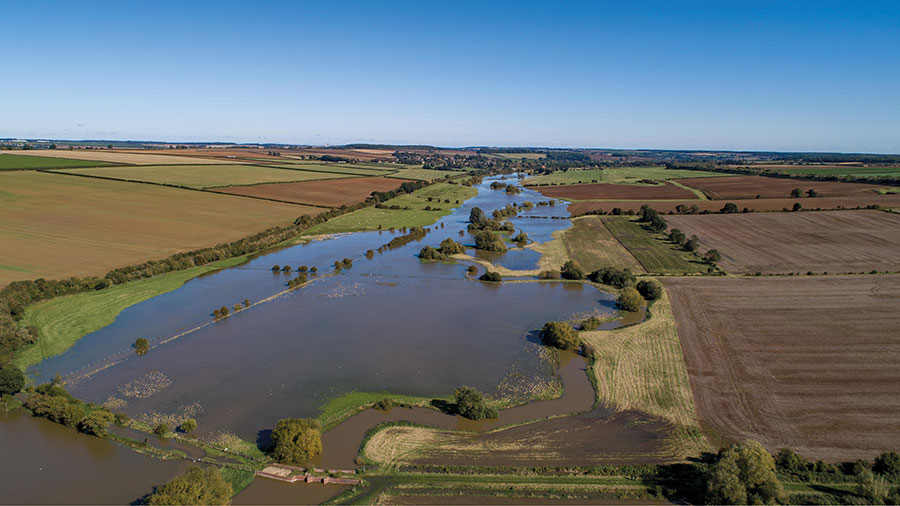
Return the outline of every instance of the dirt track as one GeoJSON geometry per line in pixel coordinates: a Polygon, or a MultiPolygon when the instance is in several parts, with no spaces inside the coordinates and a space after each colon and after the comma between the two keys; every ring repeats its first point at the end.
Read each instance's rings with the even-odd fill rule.
{"type": "Polygon", "coordinates": [[[900,352],[900,275],[781,278],[720,279],[671,278],[664,281],[671,298],[693,392],[702,423],[724,443],[747,438],[757,439],[772,451],[789,446],[810,459],[843,460],[870,458],[883,451],[900,449],[900,361],[896,360],[900,352]]]}
{"type": "Polygon", "coordinates": [[[811,271],[818,273],[862,273],[874,270],[900,271],[900,215],[880,211],[865,210],[855,211],[804,212],[674,216],[665,217],[670,227],[679,229],[687,235],[696,234],[700,239],[701,249],[717,249],[723,257],[720,266],[730,273],[804,273],[811,271]]]}

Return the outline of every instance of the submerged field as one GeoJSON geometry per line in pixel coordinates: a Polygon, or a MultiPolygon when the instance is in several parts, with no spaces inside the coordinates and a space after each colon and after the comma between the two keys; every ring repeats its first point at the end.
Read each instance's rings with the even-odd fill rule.
{"type": "Polygon", "coordinates": [[[885,449],[900,447],[900,399],[896,394],[900,370],[894,357],[900,352],[900,317],[896,310],[900,301],[900,275],[785,278],[718,279],[667,279],[663,281],[670,292],[686,363],[701,421],[722,443],[750,438],[762,442],[771,452],[789,446],[809,459],[844,460],[871,458],[885,449]]]}
{"type": "Polygon", "coordinates": [[[721,267],[730,273],[749,274],[760,272],[765,274],[804,273],[811,271],[818,273],[859,273],[874,270],[900,271],[900,215],[878,211],[829,211],[817,212],[675,216],[666,217],[670,227],[679,229],[688,235],[697,234],[704,249],[717,249],[722,255],[721,267]]]}
{"type": "Polygon", "coordinates": [[[173,253],[238,239],[271,226],[289,223],[302,214],[319,213],[321,209],[160,186],[28,171],[0,173],[0,232],[5,246],[0,252],[0,286],[14,280],[93,275],[101,276],[113,268],[167,256],[173,253]]]}

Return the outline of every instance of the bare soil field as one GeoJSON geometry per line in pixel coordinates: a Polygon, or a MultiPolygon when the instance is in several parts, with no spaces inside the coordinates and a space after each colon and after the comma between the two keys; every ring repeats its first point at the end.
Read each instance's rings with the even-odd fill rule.
{"type": "Polygon", "coordinates": [[[670,227],[679,229],[689,236],[695,234],[700,238],[701,249],[717,249],[722,256],[720,266],[729,273],[750,274],[758,272],[772,274],[798,272],[859,273],[874,270],[900,271],[900,215],[878,211],[854,211],[726,214],[722,215],[682,215],[665,217],[670,227]]]}
{"type": "Polygon", "coordinates": [[[267,184],[248,186],[238,186],[217,190],[224,193],[267,198],[281,201],[320,206],[335,207],[351,204],[365,200],[374,191],[387,191],[395,189],[408,180],[392,179],[377,177],[354,177],[350,178],[293,183],[267,184]]]}
{"type": "Polygon", "coordinates": [[[848,209],[873,205],[878,205],[884,208],[893,208],[900,207],[900,194],[878,194],[874,192],[870,194],[865,194],[843,197],[793,198],[775,198],[720,200],[685,200],[677,201],[655,200],[650,199],[618,201],[614,200],[574,202],[567,206],[571,216],[578,216],[596,210],[602,210],[608,212],[616,207],[626,210],[638,211],[642,205],[646,204],[663,213],[676,212],[676,206],[681,205],[690,206],[697,205],[700,211],[708,210],[716,213],[728,202],[735,203],[740,210],[746,208],[752,211],[760,212],[790,210],[794,204],[798,202],[806,209],[834,209],[843,208],[848,209]]]}
{"type": "Polygon", "coordinates": [[[667,182],[661,185],[633,185],[600,183],[596,184],[583,184],[549,187],[537,187],[533,188],[548,197],[575,200],[615,200],[619,199],[626,200],[636,199],[647,200],[677,200],[694,199],[695,195],[690,191],[667,182]]]}
{"type": "MultiPolygon", "coordinates": [[[[796,188],[800,189],[804,198],[806,190],[813,189],[822,197],[839,197],[873,193],[880,189],[890,188],[884,186],[861,183],[826,181],[811,181],[759,176],[732,176],[728,177],[700,178],[684,179],[678,180],[681,184],[698,189],[714,200],[731,199],[754,199],[758,195],[762,198],[789,198],[792,190],[796,188]]],[[[813,203],[814,199],[805,199],[813,203]]]]}
{"type": "Polygon", "coordinates": [[[327,155],[346,158],[357,159],[365,161],[386,158],[390,158],[394,151],[388,150],[366,149],[322,149],[310,148],[308,149],[291,150],[290,154],[308,156],[322,156],[327,155]]]}
{"type": "Polygon", "coordinates": [[[93,275],[103,275],[113,268],[168,256],[176,252],[205,247],[240,238],[272,226],[289,223],[302,214],[318,214],[323,209],[162,186],[106,180],[43,172],[17,171],[0,174],[0,234],[3,246],[0,250],[0,286],[15,280],[93,275]]]}
{"type": "Polygon", "coordinates": [[[181,186],[192,188],[207,188],[268,183],[306,181],[324,179],[343,178],[348,176],[339,174],[249,165],[210,165],[180,165],[105,167],[81,169],[68,169],[56,171],[70,174],[103,177],[128,181],[143,182],[181,186]]]}
{"type": "Polygon", "coordinates": [[[7,152],[12,154],[81,160],[89,160],[116,163],[142,165],[191,164],[211,164],[238,163],[235,161],[209,159],[197,157],[179,156],[172,154],[160,154],[169,150],[145,152],[106,150],[14,150],[7,152]]]}
{"type": "Polygon", "coordinates": [[[873,457],[880,452],[900,448],[900,396],[896,395],[900,379],[900,312],[900,275],[782,278],[670,278],[663,281],[669,291],[696,404],[703,425],[721,444],[748,438],[759,440],[772,452],[784,447],[792,447],[808,459],[845,460],[873,457]]]}

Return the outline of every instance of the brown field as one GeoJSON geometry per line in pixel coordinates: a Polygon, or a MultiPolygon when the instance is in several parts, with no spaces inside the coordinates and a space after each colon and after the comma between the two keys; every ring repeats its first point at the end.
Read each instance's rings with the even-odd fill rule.
{"type": "Polygon", "coordinates": [[[113,268],[168,256],[176,252],[205,247],[240,238],[272,226],[289,223],[302,214],[319,213],[322,209],[233,196],[151,185],[28,171],[0,173],[0,234],[3,246],[0,250],[0,286],[15,280],[93,275],[103,275],[113,268]]]}
{"type": "Polygon", "coordinates": [[[789,198],[792,190],[799,187],[805,196],[807,189],[814,189],[821,197],[840,197],[871,193],[888,187],[863,183],[858,183],[827,181],[810,181],[758,176],[732,176],[724,177],[681,179],[677,180],[684,185],[698,189],[714,200],[731,199],[754,199],[758,195],[762,198],[789,198]]]}
{"type": "Polygon", "coordinates": [[[577,216],[599,209],[607,212],[616,207],[626,210],[638,211],[642,205],[646,204],[659,211],[665,213],[674,212],[677,205],[681,204],[686,206],[697,205],[701,211],[707,210],[717,212],[728,202],[735,203],[740,210],[747,208],[752,211],[762,212],[771,211],[781,211],[785,209],[791,209],[794,203],[798,202],[806,209],[831,209],[864,207],[870,205],[878,205],[884,208],[893,208],[900,207],[900,194],[864,194],[842,197],[794,198],[771,198],[704,201],[698,200],[665,201],[648,199],[644,200],[616,201],[617,200],[577,202],[569,203],[568,210],[572,216],[577,216]]]}
{"type": "Polygon", "coordinates": [[[267,184],[224,188],[218,191],[232,194],[267,198],[281,201],[320,206],[335,207],[351,204],[365,200],[374,191],[387,191],[396,189],[406,180],[377,177],[356,177],[352,178],[313,181],[297,183],[267,184]]]}
{"type": "MultiPolygon", "coordinates": [[[[233,159],[270,159],[277,162],[283,158],[266,154],[272,149],[258,148],[192,148],[190,149],[184,149],[136,150],[125,150],[121,151],[136,154],[156,154],[169,156],[186,157],[196,157],[219,160],[224,159],[228,160],[233,159]]],[[[287,154],[288,150],[274,150],[276,151],[287,154]]]]}
{"type": "Polygon", "coordinates": [[[900,276],[896,275],[783,278],[671,278],[664,280],[672,301],[696,405],[704,427],[723,444],[748,438],[760,441],[771,451],[790,446],[809,459],[844,460],[870,458],[883,451],[900,449],[900,363],[896,358],[900,352],[900,276]]]}
{"type": "Polygon", "coordinates": [[[364,161],[368,161],[377,159],[390,158],[394,151],[390,150],[364,149],[331,149],[309,148],[305,149],[291,150],[289,154],[293,155],[314,156],[319,156],[328,155],[347,158],[358,159],[364,161]]]}
{"type": "Polygon", "coordinates": [[[670,227],[679,229],[688,235],[696,234],[700,239],[701,249],[717,249],[722,255],[720,266],[729,273],[751,274],[757,272],[768,274],[799,272],[859,273],[874,270],[900,271],[900,215],[878,211],[829,211],[825,212],[758,213],[715,215],[682,215],[665,217],[670,227]]]}
{"type": "Polygon", "coordinates": [[[666,182],[661,185],[633,185],[600,183],[594,184],[582,184],[533,188],[548,197],[575,200],[601,200],[605,199],[614,200],[620,199],[625,200],[637,199],[644,200],[683,200],[696,198],[693,192],[666,182]]]}
{"type": "Polygon", "coordinates": [[[211,164],[238,163],[234,161],[221,160],[184,156],[177,156],[174,152],[168,153],[169,150],[162,150],[145,152],[141,151],[93,150],[13,150],[8,153],[24,155],[85,160],[139,165],[196,164],[211,164]]]}

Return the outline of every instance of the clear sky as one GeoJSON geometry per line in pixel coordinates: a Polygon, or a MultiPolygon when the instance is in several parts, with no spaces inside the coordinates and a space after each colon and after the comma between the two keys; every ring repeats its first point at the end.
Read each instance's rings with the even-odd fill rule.
{"type": "Polygon", "coordinates": [[[586,147],[900,152],[900,2],[813,1],[509,2],[416,1],[404,2],[163,2],[11,1],[0,2],[0,137],[193,141],[283,142],[313,144],[361,142],[431,144],[445,146],[510,145],[586,147]]]}

